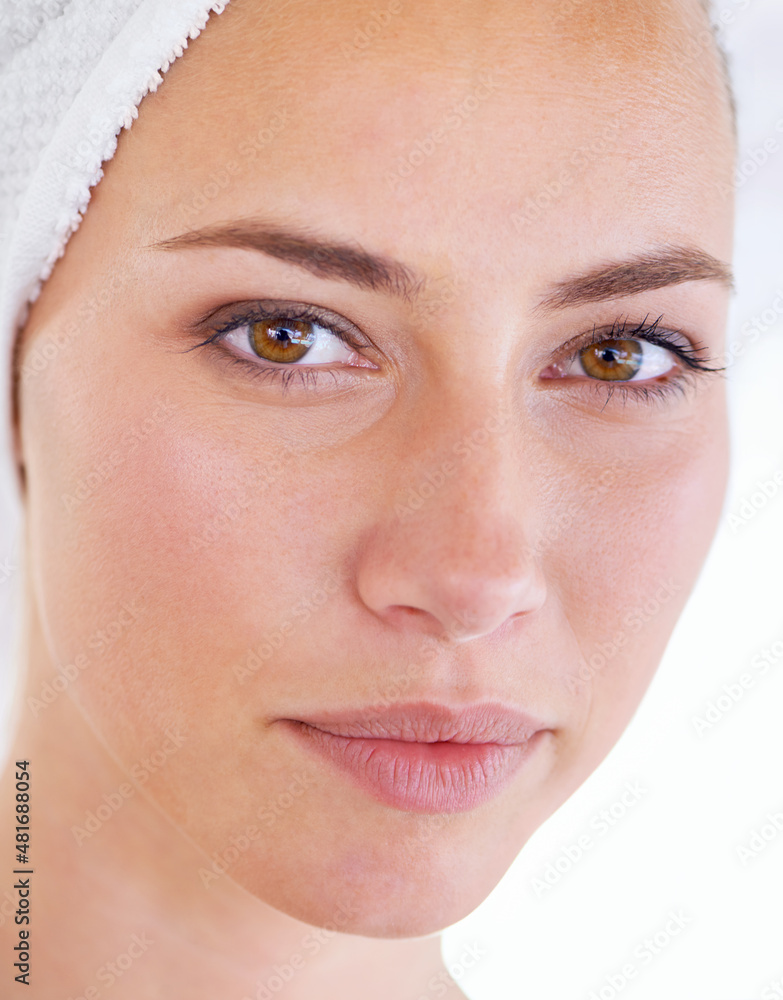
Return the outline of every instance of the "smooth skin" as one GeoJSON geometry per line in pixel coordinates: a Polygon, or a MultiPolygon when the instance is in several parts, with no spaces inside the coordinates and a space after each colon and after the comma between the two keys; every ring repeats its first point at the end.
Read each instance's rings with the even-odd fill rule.
{"type": "MultiPolygon", "coordinates": [[[[601,380],[613,356],[593,352],[591,374],[578,361],[595,328],[618,340],[646,321],[704,360],[722,354],[732,242],[732,125],[719,59],[710,41],[695,52],[684,43],[710,35],[702,6],[692,1],[394,3],[382,25],[368,0],[231,1],[145,99],[27,322],[19,354],[19,455],[24,467],[28,551],[23,689],[11,760],[31,760],[36,904],[31,998],[103,996],[107,964],[129,951],[134,933],[151,940],[110,985],[112,998],[261,996],[278,964],[292,967],[286,998],[435,997],[446,983],[436,934],[480,905],[533,833],[597,767],[628,723],[652,676],[705,557],[720,513],[727,470],[726,392],[720,375],[692,370],[665,347],[636,342],[652,376],[631,382],[601,380]],[[384,806],[292,740],[280,720],[403,701],[504,702],[537,715],[546,730],[535,752],[499,795],[472,810],[436,815],[384,806]],[[361,343],[346,348],[326,329],[320,375],[274,382],[240,336],[195,348],[254,302],[313,304],[348,323],[361,343]],[[35,353],[56,335],[62,347],[42,366],[35,353]],[[387,280],[365,268],[367,253],[381,258],[387,280]],[[328,244],[303,262],[304,238],[328,244]],[[327,927],[317,948],[306,937],[327,927]]],[[[0,930],[6,955],[18,930],[7,917],[0,930]]],[[[0,801],[12,802],[13,768],[7,770],[0,801]]]]}

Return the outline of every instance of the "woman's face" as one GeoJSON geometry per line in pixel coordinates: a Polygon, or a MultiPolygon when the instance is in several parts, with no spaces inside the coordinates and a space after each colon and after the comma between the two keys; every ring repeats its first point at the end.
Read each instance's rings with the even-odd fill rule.
{"type": "MultiPolygon", "coordinates": [[[[485,898],[533,832],[596,767],[623,731],[648,684],[705,556],[721,506],[727,455],[723,384],[702,367],[721,355],[731,246],[731,130],[723,85],[704,16],[695,2],[565,3],[368,4],[233,0],[145,100],[27,323],[20,359],[20,419],[34,597],[54,665],[77,665],[67,690],[112,753],[130,770],[177,736],[181,743],[144,785],[170,817],[239,883],[274,906],[314,925],[332,918],[336,897],[359,900],[343,929],[371,936],[423,935],[460,919],[485,898]],[[517,748],[423,747],[434,734],[412,722],[395,772],[377,741],[324,736],[288,720],[327,724],[412,704],[487,708],[484,733],[443,726],[439,738],[498,740],[491,705],[524,711],[533,729],[505,733],[517,748]],[[366,764],[365,782],[336,762],[344,748],[366,764]]],[[[369,725],[365,736],[396,735],[369,725]]]]}

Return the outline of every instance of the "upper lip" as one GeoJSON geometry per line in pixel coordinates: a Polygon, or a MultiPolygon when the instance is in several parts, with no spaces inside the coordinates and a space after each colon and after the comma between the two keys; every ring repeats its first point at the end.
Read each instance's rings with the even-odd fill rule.
{"type": "Polygon", "coordinates": [[[294,720],[328,733],[343,737],[384,739],[424,743],[441,742],[512,745],[526,742],[538,731],[547,727],[532,716],[517,709],[495,702],[482,702],[454,708],[430,702],[416,702],[396,705],[384,708],[364,708],[334,712],[321,712],[312,718],[294,720]]]}

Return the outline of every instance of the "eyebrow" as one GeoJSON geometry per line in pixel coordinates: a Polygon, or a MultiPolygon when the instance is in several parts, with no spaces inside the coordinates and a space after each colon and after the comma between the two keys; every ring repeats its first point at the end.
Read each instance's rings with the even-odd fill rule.
{"type": "MultiPolygon", "coordinates": [[[[150,245],[152,249],[174,250],[223,247],[256,251],[302,268],[319,277],[336,278],[373,291],[380,290],[408,300],[415,299],[426,285],[426,279],[407,265],[382,255],[370,253],[359,246],[323,238],[303,230],[296,231],[267,225],[259,221],[245,220],[190,231],[150,245]]],[[[556,310],[633,295],[667,286],[693,281],[713,280],[733,290],[734,284],[730,266],[698,248],[669,244],[663,244],[624,261],[603,263],[573,275],[553,285],[538,303],[536,310],[556,310]]]]}
{"type": "Polygon", "coordinates": [[[425,279],[406,265],[379,254],[372,254],[357,245],[320,238],[304,231],[296,232],[249,221],[214,226],[189,232],[151,245],[155,249],[174,250],[196,247],[223,247],[254,250],[302,268],[319,277],[340,279],[373,291],[382,290],[405,299],[414,299],[425,284],[425,279]]]}
{"type": "Polygon", "coordinates": [[[576,274],[554,285],[539,303],[537,309],[558,310],[588,303],[623,297],[685,282],[709,280],[716,281],[732,290],[735,286],[730,266],[698,248],[665,244],[621,262],[605,263],[576,274]]]}

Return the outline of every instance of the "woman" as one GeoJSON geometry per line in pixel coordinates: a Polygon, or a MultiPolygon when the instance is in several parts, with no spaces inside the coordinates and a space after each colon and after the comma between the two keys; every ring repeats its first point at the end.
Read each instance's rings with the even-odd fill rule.
{"type": "MultiPolygon", "coordinates": [[[[125,79],[138,54],[138,118],[112,149],[110,123],[69,161],[49,155],[89,189],[78,228],[60,213],[55,245],[37,266],[46,283],[15,331],[13,428],[26,533],[24,687],[2,794],[22,807],[3,821],[12,842],[29,793],[29,847],[7,887],[30,922],[5,921],[0,932],[32,997],[165,997],[462,996],[441,966],[436,933],[472,911],[498,882],[530,835],[592,772],[622,733],[646,688],[707,552],[722,504],[727,462],[724,388],[718,372],[731,279],[733,134],[731,102],[705,10],[696,0],[583,3],[339,4],[233,1],[204,22],[208,8],[157,4],[116,6],[135,32],[111,36],[85,87],[125,79]],[[155,50],[161,87],[142,56],[182,27],[183,56],[155,50]],[[627,611],[654,598],[659,611],[640,620],[627,611]]],[[[32,298],[11,243],[4,302],[32,298]]],[[[13,234],[23,245],[36,204],[27,198],[13,234]]],[[[77,88],[64,121],[76,129],[84,103],[77,88]]]]}

